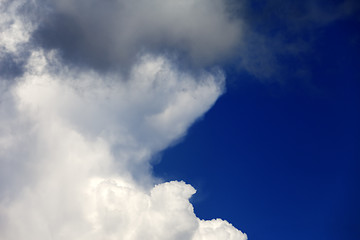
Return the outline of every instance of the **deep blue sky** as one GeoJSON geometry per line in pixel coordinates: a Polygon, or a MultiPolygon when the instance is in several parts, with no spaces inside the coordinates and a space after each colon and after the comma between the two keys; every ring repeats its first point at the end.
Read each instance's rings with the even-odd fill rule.
{"type": "MultiPolygon", "coordinates": [[[[280,70],[268,79],[259,79],[244,72],[227,69],[228,81],[227,91],[207,114],[191,128],[183,141],[162,153],[162,161],[154,167],[155,174],[167,180],[184,180],[194,186],[198,191],[192,200],[198,217],[208,219],[219,217],[227,220],[244,232],[253,240],[301,240],[305,239],[330,240],[340,239],[353,240],[360,240],[360,76],[359,19],[352,17],[338,20],[316,29],[299,31],[292,35],[285,32],[285,36],[312,40],[307,50],[301,53],[278,56],[276,64],[280,70]],[[304,74],[292,74],[301,69],[304,74]]],[[[265,34],[274,34],[271,30],[265,34]]]]}

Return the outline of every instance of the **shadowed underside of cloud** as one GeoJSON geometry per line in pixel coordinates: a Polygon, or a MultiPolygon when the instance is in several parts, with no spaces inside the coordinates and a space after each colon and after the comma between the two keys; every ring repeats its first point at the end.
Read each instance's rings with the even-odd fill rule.
{"type": "Polygon", "coordinates": [[[0,78],[0,239],[10,240],[27,239],[77,239],[81,240],[116,239],[191,239],[195,240],[212,239],[244,240],[248,237],[226,221],[218,219],[204,221],[196,217],[189,199],[195,193],[195,189],[181,181],[163,183],[151,175],[150,162],[151,156],[164,149],[183,136],[190,125],[207,111],[224,91],[224,74],[219,70],[204,71],[200,70],[195,74],[181,70],[168,55],[162,52],[161,45],[177,53],[183,51],[191,64],[204,65],[217,61],[217,57],[228,55],[238,34],[237,25],[227,15],[222,1],[151,1],[132,2],[128,1],[71,1],[30,1],[0,1],[0,62],[5,63],[0,78]],[[99,71],[97,61],[116,66],[128,66],[128,71],[126,75],[118,71],[99,71]],[[77,61],[85,63],[80,68],[71,57],[66,58],[73,51],[80,56],[77,61]],[[55,26],[54,32],[49,26],[55,26]]]}
{"type": "Polygon", "coordinates": [[[174,1],[158,0],[148,1],[144,0],[138,1],[125,0],[111,1],[86,0],[70,1],[56,1],[50,0],[45,3],[50,6],[51,10],[44,12],[40,26],[33,34],[33,39],[35,43],[48,49],[59,49],[66,60],[78,64],[85,64],[98,69],[119,68],[119,64],[124,69],[132,65],[140,53],[145,52],[156,54],[178,55],[191,65],[200,67],[213,65],[231,56],[235,47],[239,41],[241,28],[239,19],[231,18],[227,11],[224,1],[212,0],[195,0],[174,1]]]}

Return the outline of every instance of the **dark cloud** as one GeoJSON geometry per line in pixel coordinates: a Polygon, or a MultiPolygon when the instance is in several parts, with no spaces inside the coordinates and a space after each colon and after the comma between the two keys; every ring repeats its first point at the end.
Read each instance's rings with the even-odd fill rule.
{"type": "Polygon", "coordinates": [[[18,77],[22,75],[24,71],[24,65],[25,61],[22,59],[24,58],[20,59],[19,58],[9,53],[7,53],[0,57],[0,78],[5,79],[12,79],[18,77]]]}
{"type": "Polygon", "coordinates": [[[97,0],[87,1],[80,0],[75,2],[71,1],[47,1],[45,10],[41,17],[40,24],[32,37],[34,43],[46,49],[57,49],[66,61],[77,64],[85,64],[97,69],[118,68],[128,68],[141,53],[164,54],[180,56],[192,66],[203,67],[219,63],[233,55],[233,50],[240,40],[241,24],[239,19],[231,18],[224,1],[166,1],[162,0],[133,2],[128,0],[114,1],[101,1],[97,0]]]}
{"type": "Polygon", "coordinates": [[[59,50],[63,58],[77,64],[84,62],[99,68],[104,68],[112,62],[110,58],[109,45],[105,44],[96,46],[86,38],[86,34],[72,16],[56,13],[49,18],[42,22],[38,28],[33,34],[32,38],[35,43],[48,50],[55,49],[59,50]]]}

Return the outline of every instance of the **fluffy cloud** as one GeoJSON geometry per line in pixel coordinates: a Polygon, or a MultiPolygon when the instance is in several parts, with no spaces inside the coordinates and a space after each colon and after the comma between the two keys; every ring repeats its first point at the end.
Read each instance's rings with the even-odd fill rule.
{"type": "MultiPolygon", "coordinates": [[[[127,81],[118,81],[110,75],[103,81],[96,72],[79,72],[66,68],[59,68],[54,55],[46,55],[42,52],[33,52],[24,75],[17,84],[5,90],[2,100],[2,109],[11,109],[2,114],[1,145],[1,165],[3,180],[9,187],[1,188],[1,214],[0,235],[2,239],[59,239],[157,239],[190,239],[201,234],[207,222],[198,221],[188,200],[195,191],[192,187],[182,182],[163,183],[152,187],[155,182],[149,174],[148,169],[150,156],[184,134],[188,126],[208,109],[222,92],[223,77],[220,73],[216,75],[204,74],[200,80],[179,72],[165,59],[146,56],[131,72],[130,77],[127,81]],[[54,68],[49,66],[49,62],[53,64],[54,68]]],[[[234,232],[239,232],[234,227],[224,226],[234,232]]]]}
{"type": "MultiPolygon", "coordinates": [[[[142,239],[227,239],[245,240],[246,236],[227,222],[219,219],[207,221],[201,220],[196,217],[189,199],[195,192],[194,188],[180,181],[162,183],[150,175],[150,160],[152,155],[164,149],[185,134],[189,126],[207,111],[224,91],[224,74],[219,70],[188,72],[182,70],[171,60],[162,54],[140,52],[132,63],[127,74],[121,74],[117,71],[99,72],[90,68],[80,68],[76,65],[64,63],[61,50],[45,50],[31,44],[32,31],[39,25],[36,9],[27,11],[27,15],[20,14],[27,5],[21,1],[1,1],[1,38],[0,60],[11,56],[16,65],[21,63],[21,74],[0,74],[0,238],[5,240],[32,239],[77,239],[81,240],[142,239]],[[29,11],[34,13],[29,18],[29,11]]],[[[214,10],[214,21],[220,21],[223,9],[215,11],[220,2],[212,1],[207,5],[201,1],[188,1],[184,3],[173,1],[192,15],[195,10],[187,4],[204,4],[204,14],[214,10]]],[[[165,10],[173,6],[169,3],[153,1],[165,10]]],[[[67,9],[68,2],[64,1],[58,8],[67,9]]],[[[185,27],[180,35],[191,31],[185,27]]],[[[168,33],[170,25],[162,30],[168,33]]],[[[131,2],[118,1],[122,4],[131,2]]],[[[78,1],[79,6],[85,3],[78,1]]]]}

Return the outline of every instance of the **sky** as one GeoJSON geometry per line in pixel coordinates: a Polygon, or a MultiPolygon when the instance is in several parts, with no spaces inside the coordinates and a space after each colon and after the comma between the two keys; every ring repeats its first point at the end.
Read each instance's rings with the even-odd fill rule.
{"type": "Polygon", "coordinates": [[[62,0],[0,0],[0,239],[8,240],[29,239],[78,239],[82,240],[105,239],[193,240],[298,239],[360,239],[360,228],[360,151],[360,45],[360,5],[356,0],[274,1],[206,0],[142,0],[136,1],[62,0]]]}

